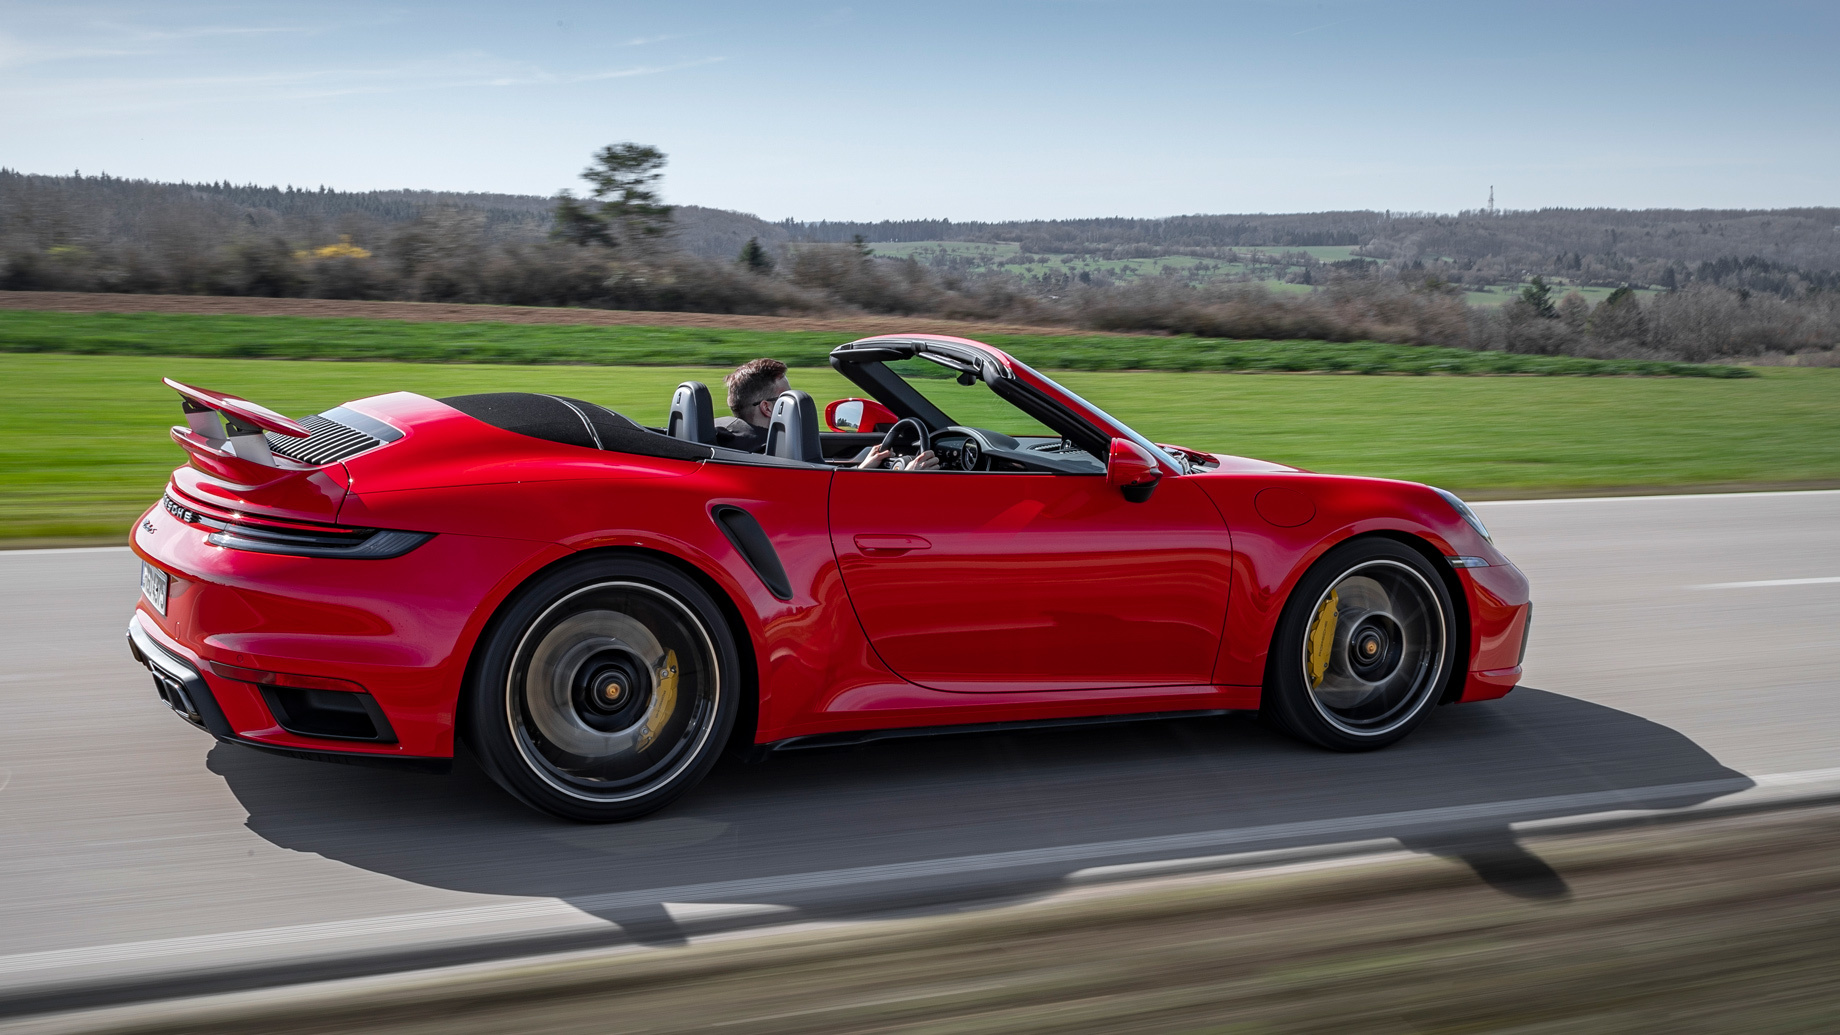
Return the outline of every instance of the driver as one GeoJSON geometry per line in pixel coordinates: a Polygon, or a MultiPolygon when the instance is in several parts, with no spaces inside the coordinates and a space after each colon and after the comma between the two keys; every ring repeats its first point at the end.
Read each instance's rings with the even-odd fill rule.
{"type": "MultiPolygon", "coordinates": [[[[717,445],[746,452],[762,452],[766,446],[773,405],[779,396],[790,389],[786,363],[763,357],[744,363],[725,378],[728,405],[735,416],[716,420],[717,445]]],[[[863,469],[882,469],[890,466],[891,453],[877,443],[856,466],[863,469]]],[[[938,459],[928,450],[910,459],[897,469],[917,471],[938,469],[938,459]]]]}

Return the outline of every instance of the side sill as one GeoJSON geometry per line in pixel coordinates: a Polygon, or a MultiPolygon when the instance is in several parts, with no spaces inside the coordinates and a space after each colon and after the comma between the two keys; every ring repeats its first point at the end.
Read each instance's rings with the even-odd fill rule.
{"type": "Polygon", "coordinates": [[[1067,727],[1108,725],[1187,718],[1217,717],[1235,713],[1233,709],[1207,709],[1110,715],[1084,716],[1001,722],[851,731],[797,736],[778,741],[754,746],[754,755],[759,758],[774,752],[852,746],[884,740],[1067,727]]]}

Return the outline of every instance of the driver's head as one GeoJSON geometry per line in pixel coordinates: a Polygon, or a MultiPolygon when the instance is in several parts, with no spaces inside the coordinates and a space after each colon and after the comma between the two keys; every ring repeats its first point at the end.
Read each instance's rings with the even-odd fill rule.
{"type": "Polygon", "coordinates": [[[728,405],[735,415],[750,424],[761,427],[769,426],[773,402],[791,387],[786,377],[787,367],[783,362],[769,358],[759,358],[743,364],[725,378],[728,405]]]}

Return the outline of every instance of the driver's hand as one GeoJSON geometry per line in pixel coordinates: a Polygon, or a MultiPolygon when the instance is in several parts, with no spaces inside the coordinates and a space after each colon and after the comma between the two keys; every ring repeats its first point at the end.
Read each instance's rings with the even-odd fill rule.
{"type": "Polygon", "coordinates": [[[920,471],[935,470],[939,468],[939,460],[931,450],[926,450],[912,458],[901,469],[907,471],[920,471]]]}
{"type": "Polygon", "coordinates": [[[890,451],[877,444],[857,465],[857,469],[881,469],[891,455],[890,451]]]}

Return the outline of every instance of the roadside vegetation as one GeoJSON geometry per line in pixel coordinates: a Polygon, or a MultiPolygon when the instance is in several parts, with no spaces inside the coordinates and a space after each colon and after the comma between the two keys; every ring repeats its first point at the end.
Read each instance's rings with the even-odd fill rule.
{"type": "MultiPolygon", "coordinates": [[[[1156,440],[1280,461],[1320,471],[1409,478],[1488,497],[1594,492],[1631,487],[1756,487],[1840,484],[1840,369],[1767,369],[1748,379],[1352,377],[1081,371],[1056,372],[1055,378],[1156,440]]],[[[674,385],[691,378],[718,385],[724,368],[698,366],[560,366],[308,362],[151,356],[0,355],[0,378],[27,386],[0,415],[0,539],[122,541],[133,518],[152,501],[183,455],[164,432],[181,418],[176,395],[159,383],[164,375],[254,399],[290,415],[305,415],[357,398],[403,389],[431,396],[498,390],[544,391],[594,400],[651,425],[663,421],[674,385]]],[[[955,389],[948,412],[967,424],[1004,428],[1013,414],[986,391],[955,389]]],[[[795,369],[792,382],[822,401],[859,393],[826,366],[795,369]]]]}
{"type": "Polygon", "coordinates": [[[745,214],[662,204],[656,189],[665,156],[647,145],[621,144],[602,149],[586,173],[587,193],[549,198],[401,191],[363,193],[26,175],[0,169],[0,289],[402,300],[753,314],[879,313],[1234,339],[1367,341],[1516,354],[1655,361],[1832,362],[1840,336],[1840,210],[1817,209],[1771,212],[1471,211],[1449,216],[1366,212],[978,223],[921,220],[890,223],[766,222],[745,214]]]}
{"type": "MultiPolygon", "coordinates": [[[[446,363],[732,366],[766,354],[798,367],[825,367],[829,351],[851,337],[833,332],[769,331],[680,327],[535,325],[491,322],[458,323],[314,317],[203,315],[160,313],[98,314],[0,310],[0,352],[14,352],[446,363]]],[[[1743,377],[1753,372],[1745,367],[1642,360],[1608,360],[1390,344],[1370,341],[1248,340],[1162,336],[1112,336],[977,334],[982,339],[1041,369],[1106,370],[1335,372],[1356,374],[1743,377]]]]}

